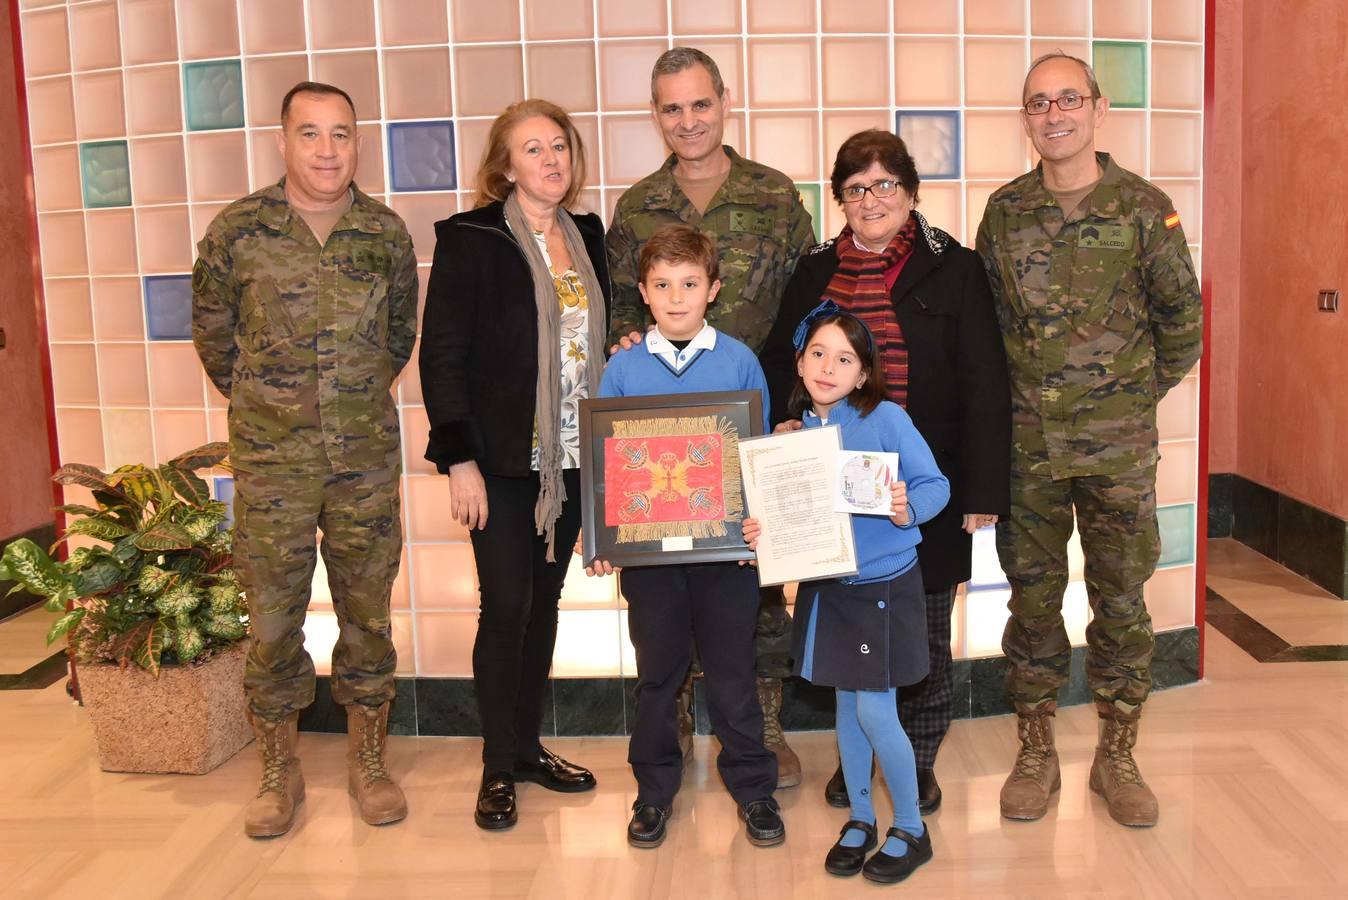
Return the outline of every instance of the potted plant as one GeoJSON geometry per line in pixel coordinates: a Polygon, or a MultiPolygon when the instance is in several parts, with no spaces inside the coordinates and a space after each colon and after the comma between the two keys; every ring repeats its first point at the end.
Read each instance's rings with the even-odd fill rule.
{"type": "Polygon", "coordinates": [[[108,474],[88,465],[66,464],[52,476],[57,483],[80,485],[92,490],[95,506],[70,504],[58,507],[70,521],[57,545],[46,552],[28,539],[9,543],[0,562],[0,578],[47,599],[47,609],[61,614],[48,633],[48,644],[66,636],[76,665],[81,698],[89,710],[102,769],[112,771],[203,774],[219,765],[252,740],[242,687],[245,656],[246,608],[232,565],[232,532],[226,527],[227,505],[211,498],[207,483],[194,472],[225,463],[227,444],[210,443],[159,466],[125,465],[108,474]],[[101,543],[74,549],[63,562],[50,557],[60,544],[78,535],[101,543]]]}

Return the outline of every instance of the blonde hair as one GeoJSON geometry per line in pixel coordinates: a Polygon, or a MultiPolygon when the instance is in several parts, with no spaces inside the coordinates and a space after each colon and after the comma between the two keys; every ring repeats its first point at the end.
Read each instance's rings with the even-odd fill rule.
{"type": "Polygon", "coordinates": [[[507,176],[510,166],[510,138],[515,128],[525,120],[541,116],[550,119],[562,129],[570,150],[571,160],[571,182],[561,204],[564,208],[573,206],[583,188],[586,169],[586,159],[582,140],[570,117],[561,107],[543,99],[527,99],[510,105],[492,124],[477,175],[475,208],[506,199],[515,186],[507,176]]]}

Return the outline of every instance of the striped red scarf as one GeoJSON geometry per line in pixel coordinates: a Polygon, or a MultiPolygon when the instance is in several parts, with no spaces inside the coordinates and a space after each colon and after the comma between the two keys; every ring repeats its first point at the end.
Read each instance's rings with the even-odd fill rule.
{"type": "Polygon", "coordinates": [[[878,363],[885,381],[889,399],[906,408],[908,381],[908,353],[900,325],[889,293],[899,272],[910,256],[917,230],[916,217],[912,215],[882,253],[875,254],[856,246],[850,226],[845,226],[835,244],[840,263],[824,294],[824,299],[832,299],[840,308],[857,316],[874,334],[879,359],[878,363]]]}

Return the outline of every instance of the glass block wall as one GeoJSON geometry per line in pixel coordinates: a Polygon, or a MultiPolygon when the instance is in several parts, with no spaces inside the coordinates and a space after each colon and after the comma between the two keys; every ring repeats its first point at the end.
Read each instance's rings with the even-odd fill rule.
{"type": "MultiPolygon", "coordinates": [[[[742,152],[794,177],[824,236],[837,233],[844,221],[824,186],[834,151],[847,135],[866,127],[896,128],[920,161],[922,209],[932,221],[968,243],[991,191],[1031,167],[1033,153],[1017,118],[1023,72],[1031,59],[1054,48],[1094,60],[1113,106],[1100,141],[1126,167],[1154,180],[1174,198],[1190,240],[1200,239],[1203,0],[319,0],[20,0],[22,34],[60,458],[110,467],[133,461],[157,461],[226,434],[225,403],[205,379],[190,342],[190,274],[196,240],[224,204],[280,177],[281,163],[273,142],[283,91],[305,77],[340,84],[355,98],[364,145],[356,180],[408,220],[426,278],[436,221],[470,205],[475,169],[491,120],[507,103],[525,96],[544,96],[570,109],[592,151],[584,208],[606,215],[624,189],[659,165],[666,154],[648,112],[648,71],[657,54],[679,42],[700,46],[719,61],[733,101],[726,139],[742,152]]],[[[407,544],[393,604],[401,672],[437,676],[468,675],[478,599],[465,531],[447,518],[447,486],[422,459],[427,427],[414,364],[398,385],[405,443],[404,524],[407,544]]],[[[1198,381],[1195,373],[1162,402],[1159,495],[1165,556],[1147,594],[1158,630],[1193,624],[1198,446],[1198,381]]],[[[634,672],[621,598],[612,579],[590,580],[574,569],[564,594],[555,671],[564,677],[634,672]]],[[[997,654],[1008,594],[987,529],[976,537],[976,573],[956,610],[954,648],[960,658],[997,654]]],[[[315,658],[324,661],[337,628],[320,571],[307,632],[315,658]]],[[[1081,644],[1087,615],[1079,549],[1074,549],[1067,613],[1074,641],[1081,644]]],[[[213,482],[222,499],[233,494],[228,477],[213,482]]]]}

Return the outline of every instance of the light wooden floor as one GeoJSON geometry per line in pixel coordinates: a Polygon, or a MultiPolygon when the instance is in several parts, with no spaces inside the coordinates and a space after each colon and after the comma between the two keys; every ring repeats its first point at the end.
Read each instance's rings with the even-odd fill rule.
{"type": "MultiPolygon", "coordinates": [[[[0,691],[0,896],[11,898],[413,897],[738,898],[850,897],[886,888],[825,875],[821,861],[846,815],[823,804],[820,791],[836,760],[831,734],[793,735],[807,772],[804,785],[780,793],[789,832],[785,846],[756,850],[744,840],[731,803],[708,767],[714,744],[701,737],[665,844],[655,852],[630,849],[623,840],[633,792],[622,739],[558,739],[552,748],[597,770],[601,788],[589,795],[562,796],[526,784],[521,790],[522,823],[511,832],[488,834],[475,829],[470,816],[479,770],[477,740],[444,738],[393,738],[393,761],[411,800],[412,816],[404,823],[373,830],[353,818],[342,769],[342,737],[305,735],[301,740],[309,797],[293,834],[270,842],[249,841],[241,834],[241,808],[257,782],[253,748],[206,777],[124,776],[98,771],[85,718],[57,684],[44,691],[0,691]]],[[[1156,694],[1147,706],[1139,760],[1162,805],[1161,823],[1152,830],[1128,830],[1113,823],[1086,783],[1095,725],[1091,709],[1071,708],[1057,717],[1064,786],[1051,814],[1038,823],[1011,823],[998,817],[998,792],[1013,751],[1014,723],[1006,718],[956,722],[938,763],[946,803],[929,821],[937,857],[892,894],[913,897],[1345,897],[1348,886],[1348,663],[1257,664],[1224,637],[1207,630],[1207,682],[1156,694]]],[[[1247,583],[1278,580],[1281,569],[1225,548],[1214,554],[1214,573],[1236,564],[1247,583]]]]}

